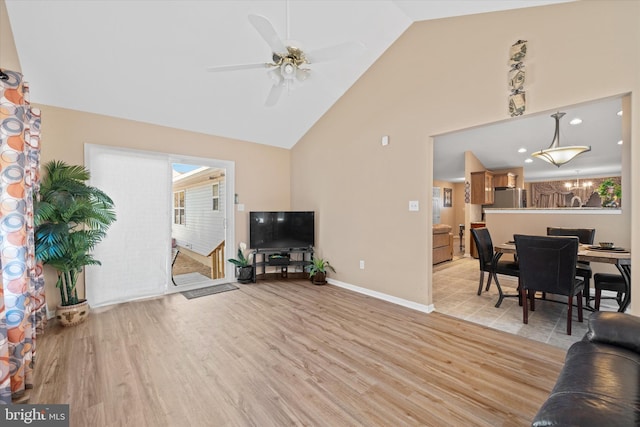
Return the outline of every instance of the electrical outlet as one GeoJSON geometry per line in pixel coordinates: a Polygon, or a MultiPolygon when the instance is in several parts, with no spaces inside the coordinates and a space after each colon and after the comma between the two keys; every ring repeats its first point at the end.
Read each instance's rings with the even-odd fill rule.
{"type": "Polygon", "coordinates": [[[419,201],[415,200],[413,201],[409,201],[409,211],[419,211],[419,201]]]}
{"type": "Polygon", "coordinates": [[[365,262],[364,260],[360,260],[359,265],[360,269],[364,269],[365,267],[365,262]]]}

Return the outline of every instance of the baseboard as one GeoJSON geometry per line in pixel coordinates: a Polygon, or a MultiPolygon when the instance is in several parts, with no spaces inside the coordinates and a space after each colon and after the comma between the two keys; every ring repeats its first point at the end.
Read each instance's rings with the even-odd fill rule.
{"type": "MultiPolygon", "coordinates": [[[[386,301],[425,313],[430,313],[436,310],[433,304],[427,305],[415,303],[415,302],[396,297],[379,292],[353,285],[333,279],[329,278],[328,277],[327,282],[332,285],[346,289],[378,299],[386,301]]],[[[50,311],[47,305],[46,309],[47,319],[50,320],[55,317],[55,311],[50,311]]],[[[148,298],[147,296],[142,298],[148,298]]],[[[277,276],[279,276],[278,272],[277,276]]]]}
{"type": "Polygon", "coordinates": [[[433,304],[427,305],[421,304],[379,292],[353,285],[330,278],[328,278],[327,282],[332,285],[346,289],[378,299],[393,303],[399,305],[425,313],[432,313],[435,309],[433,304]]]}

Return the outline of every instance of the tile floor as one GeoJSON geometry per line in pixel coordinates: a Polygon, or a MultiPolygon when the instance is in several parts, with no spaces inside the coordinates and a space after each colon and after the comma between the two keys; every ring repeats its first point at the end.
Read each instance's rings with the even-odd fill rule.
{"type": "MultiPolygon", "coordinates": [[[[493,282],[488,292],[483,290],[482,295],[477,295],[480,274],[478,260],[470,257],[460,258],[459,252],[454,260],[434,266],[433,275],[433,299],[436,311],[493,328],[543,342],[565,349],[582,338],[587,329],[587,320],[592,312],[584,310],[584,323],[577,322],[577,309],[573,309],[572,336],[566,335],[566,322],[567,308],[566,304],[549,301],[536,300],[536,312],[529,312],[529,322],[526,326],[522,321],[522,310],[517,298],[505,298],[499,308],[494,307],[498,297],[498,292],[493,282]]],[[[498,276],[504,293],[516,295],[517,279],[506,276],[498,276]]],[[[614,300],[602,300],[601,310],[616,311],[617,306],[614,300]]],[[[485,284],[489,274],[485,273],[485,284]]]]}

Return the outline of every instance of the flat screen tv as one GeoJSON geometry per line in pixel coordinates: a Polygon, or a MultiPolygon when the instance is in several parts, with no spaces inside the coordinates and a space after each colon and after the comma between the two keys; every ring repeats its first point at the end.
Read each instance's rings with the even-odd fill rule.
{"type": "Polygon", "coordinates": [[[278,212],[250,212],[250,247],[253,249],[298,249],[314,247],[314,211],[280,211],[278,212]]]}

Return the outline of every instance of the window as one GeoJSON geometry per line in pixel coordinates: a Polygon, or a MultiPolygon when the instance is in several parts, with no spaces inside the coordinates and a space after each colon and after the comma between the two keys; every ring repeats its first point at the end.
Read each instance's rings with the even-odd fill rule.
{"type": "Polygon", "coordinates": [[[174,224],[178,224],[185,225],[185,190],[182,191],[174,192],[174,224]]]}
{"type": "Polygon", "coordinates": [[[219,183],[214,183],[212,186],[212,210],[216,212],[220,211],[219,198],[219,183]]]}

